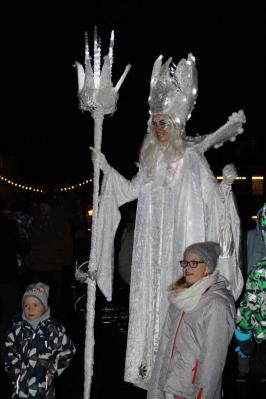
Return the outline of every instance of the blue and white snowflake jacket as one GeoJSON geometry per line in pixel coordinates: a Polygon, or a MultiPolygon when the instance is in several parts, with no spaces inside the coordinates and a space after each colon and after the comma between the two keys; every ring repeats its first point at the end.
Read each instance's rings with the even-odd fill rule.
{"type": "Polygon", "coordinates": [[[57,323],[57,321],[50,317],[40,322],[35,330],[32,327],[28,322],[22,319],[22,315],[20,314],[14,318],[11,328],[8,333],[4,347],[4,353],[5,369],[11,379],[13,388],[12,397],[41,399],[42,398],[54,398],[55,396],[53,383],[49,385],[47,376],[51,375],[53,379],[59,376],[70,364],[75,353],[75,348],[71,340],[66,334],[65,328],[57,323]]]}

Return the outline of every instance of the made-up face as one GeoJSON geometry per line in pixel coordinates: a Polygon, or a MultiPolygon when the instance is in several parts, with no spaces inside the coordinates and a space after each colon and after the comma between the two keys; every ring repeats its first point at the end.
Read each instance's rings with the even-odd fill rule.
{"type": "Polygon", "coordinates": [[[32,321],[38,318],[43,314],[45,310],[43,305],[40,300],[33,296],[27,296],[24,298],[23,305],[23,309],[25,317],[29,320],[32,321]]]}
{"type": "Polygon", "coordinates": [[[173,123],[170,118],[167,115],[163,114],[157,113],[152,115],[151,124],[151,130],[154,134],[159,142],[160,143],[165,145],[169,142],[171,131],[173,127],[173,123]]]}
{"type": "Polygon", "coordinates": [[[183,275],[187,284],[191,285],[195,283],[208,274],[208,268],[206,263],[196,254],[192,252],[188,252],[185,257],[183,261],[191,262],[191,264],[189,264],[185,267],[183,267],[183,275]],[[192,265],[196,266],[197,267],[192,267],[192,265]],[[192,262],[195,261],[195,263],[192,262]]]}

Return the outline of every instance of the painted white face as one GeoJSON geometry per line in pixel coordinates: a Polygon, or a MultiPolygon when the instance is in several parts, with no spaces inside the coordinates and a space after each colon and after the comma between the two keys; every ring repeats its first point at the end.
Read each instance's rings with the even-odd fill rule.
{"type": "Polygon", "coordinates": [[[23,302],[23,308],[24,314],[27,319],[32,321],[38,318],[43,314],[45,310],[43,305],[40,300],[33,296],[26,296],[23,302]]]}
{"type": "Polygon", "coordinates": [[[170,138],[170,132],[173,126],[172,122],[168,116],[164,114],[157,113],[152,115],[151,126],[151,130],[154,134],[159,142],[159,143],[163,144],[167,144],[170,138]]]}
{"type": "Polygon", "coordinates": [[[206,263],[196,254],[192,252],[188,252],[190,253],[187,253],[184,260],[189,262],[194,261],[199,262],[196,267],[192,267],[188,264],[187,266],[183,268],[183,275],[187,284],[191,285],[195,283],[208,274],[208,268],[206,263]]]}

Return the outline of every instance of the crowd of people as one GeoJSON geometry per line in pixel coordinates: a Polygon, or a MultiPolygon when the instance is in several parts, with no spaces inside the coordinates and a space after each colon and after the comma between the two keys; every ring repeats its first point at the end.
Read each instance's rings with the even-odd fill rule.
{"type": "MultiPolygon", "coordinates": [[[[255,264],[248,268],[248,258],[244,259],[247,269],[246,285],[237,304],[227,284],[226,278],[216,270],[221,249],[218,243],[210,241],[193,243],[186,247],[180,265],[182,269],[182,276],[168,286],[167,295],[169,303],[148,388],[147,398],[152,399],[200,397],[205,398],[220,398],[223,372],[230,342],[234,342],[238,368],[236,375],[241,382],[238,394],[245,398],[249,379],[256,384],[257,392],[263,397],[265,393],[266,346],[266,313],[265,302],[266,280],[266,264],[265,257],[261,259],[254,253],[255,264]]],[[[75,260],[74,237],[71,231],[71,219],[65,217],[45,196],[31,214],[20,212],[19,222],[16,214],[4,211],[4,201],[1,199],[1,260],[6,266],[3,270],[1,281],[1,345],[4,355],[3,360],[13,388],[14,397],[35,397],[35,390],[42,397],[54,397],[54,381],[71,362],[75,352],[72,335],[69,313],[73,307],[69,269],[75,260]],[[52,210],[57,212],[56,218],[52,218],[52,210]],[[56,221],[60,227],[57,232],[56,221]],[[18,310],[22,305],[22,312],[18,310]]],[[[130,287],[130,267],[133,245],[133,238],[125,244],[125,236],[128,230],[134,232],[135,206],[126,214],[125,227],[118,250],[118,272],[126,285],[130,287]]],[[[266,204],[258,211],[256,233],[266,249],[266,204]]],[[[84,244],[76,259],[85,261],[84,244]]],[[[89,238],[87,244],[87,260],[89,256],[89,238]]],[[[251,252],[248,239],[245,244],[251,252]]]]}
{"type": "MultiPolygon", "coordinates": [[[[156,60],[152,73],[149,103],[151,113],[148,123],[148,131],[140,151],[139,172],[130,182],[107,163],[105,155],[93,148],[93,161],[99,165],[104,175],[99,205],[97,232],[97,285],[109,301],[112,297],[113,242],[120,219],[119,206],[137,199],[137,207],[122,236],[118,258],[120,276],[130,288],[129,319],[124,379],[128,382],[147,391],[147,399],[219,399],[223,394],[223,373],[230,343],[234,342],[238,361],[238,377],[247,382],[250,375],[255,379],[259,396],[265,394],[266,362],[266,259],[257,259],[253,266],[249,265],[245,287],[240,260],[241,246],[240,222],[232,191],[232,185],[238,173],[233,164],[223,167],[223,181],[218,183],[209,166],[204,154],[210,147],[218,147],[228,140],[233,141],[241,132],[246,119],[242,110],[231,115],[226,123],[214,133],[204,136],[187,136],[185,127],[194,106],[197,95],[197,74],[194,57],[190,54],[176,66],[169,60],[163,65],[161,56],[156,60]]],[[[86,262],[89,258],[90,240],[82,222],[67,214],[65,207],[44,196],[32,208],[30,215],[19,211],[17,204],[8,216],[1,201],[0,213],[0,262],[2,269],[0,287],[1,313],[1,346],[4,356],[4,366],[12,382],[13,397],[54,398],[54,380],[71,362],[75,352],[72,327],[74,314],[72,281],[75,261],[86,262]],[[22,300],[22,311],[17,316],[18,309],[22,300]]],[[[257,223],[264,250],[266,243],[266,203],[258,212],[257,223]]]]}

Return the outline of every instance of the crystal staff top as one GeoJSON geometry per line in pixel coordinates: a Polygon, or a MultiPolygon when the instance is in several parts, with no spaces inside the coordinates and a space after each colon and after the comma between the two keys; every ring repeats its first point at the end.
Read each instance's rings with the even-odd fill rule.
{"type": "Polygon", "coordinates": [[[97,109],[101,108],[105,114],[111,114],[115,113],[119,90],[125,78],[131,67],[131,65],[127,65],[123,73],[115,87],[113,86],[112,81],[113,48],[114,46],[114,31],[112,31],[110,39],[109,52],[104,58],[102,69],[101,68],[101,42],[99,37],[98,37],[96,28],[95,27],[94,42],[94,46],[93,67],[92,65],[89,50],[88,37],[86,32],[85,35],[85,71],[81,64],[77,62],[75,64],[78,76],[78,87],[79,105],[81,110],[93,112],[97,109]]]}

